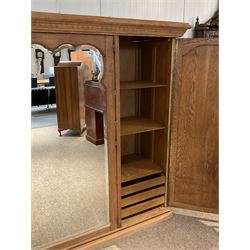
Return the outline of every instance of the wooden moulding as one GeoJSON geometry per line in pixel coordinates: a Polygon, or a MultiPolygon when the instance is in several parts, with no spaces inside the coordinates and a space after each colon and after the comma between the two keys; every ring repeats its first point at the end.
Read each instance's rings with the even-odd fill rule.
{"type": "Polygon", "coordinates": [[[172,37],[179,37],[183,35],[187,29],[190,29],[191,27],[188,23],[184,23],[161,21],[144,20],[134,19],[117,18],[94,16],[71,15],[67,14],[48,13],[38,12],[32,12],[32,32],[40,32],[61,33],[84,34],[101,34],[105,35],[142,36],[149,36],[172,37]]]}
{"type": "Polygon", "coordinates": [[[99,230],[98,232],[94,231],[85,236],[74,237],[70,240],[68,239],[57,244],[55,243],[41,249],[46,250],[67,250],[71,249],[77,250],[92,249],[107,243],[111,241],[122,237],[137,232],[135,231],[146,229],[146,228],[162,221],[170,218],[173,216],[172,212],[170,208],[158,207],[142,214],[137,215],[132,218],[129,218],[122,221],[122,227],[110,231],[110,226],[108,225],[99,230]]]}
{"type": "Polygon", "coordinates": [[[150,211],[136,216],[131,220],[130,218],[123,221],[122,223],[122,227],[105,234],[99,236],[91,239],[82,243],[71,247],[70,249],[78,250],[93,249],[114,240],[131,234],[140,230],[142,230],[148,227],[167,219],[171,218],[173,215],[170,209],[168,208],[160,207],[150,211]]]}

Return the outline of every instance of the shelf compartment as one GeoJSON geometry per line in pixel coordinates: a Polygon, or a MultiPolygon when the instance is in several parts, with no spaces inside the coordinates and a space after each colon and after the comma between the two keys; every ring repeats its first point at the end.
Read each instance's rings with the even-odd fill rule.
{"type": "Polygon", "coordinates": [[[128,206],[138,203],[142,201],[146,200],[162,195],[164,195],[165,191],[165,186],[159,186],[161,187],[156,187],[152,189],[141,192],[124,198],[122,198],[122,203],[121,201],[122,208],[128,206]]]}
{"type": "Polygon", "coordinates": [[[122,214],[122,219],[123,219],[130,216],[137,214],[146,210],[157,207],[164,205],[165,199],[164,195],[150,200],[145,201],[135,205],[127,207],[128,208],[123,208],[122,211],[121,216],[122,214]]]}
{"type": "Polygon", "coordinates": [[[165,127],[165,126],[157,122],[150,120],[151,119],[132,117],[128,117],[124,118],[121,118],[121,136],[129,135],[134,134],[151,131],[153,131],[166,128],[165,127]]]}
{"type": "Polygon", "coordinates": [[[149,88],[162,87],[166,87],[166,85],[152,82],[146,81],[122,81],[120,84],[120,89],[123,90],[136,89],[149,88]]]}
{"type": "Polygon", "coordinates": [[[121,195],[123,196],[139,192],[140,191],[150,188],[161,185],[165,185],[165,182],[166,180],[164,175],[157,177],[147,180],[137,183],[123,187],[122,187],[121,191],[121,195]]]}
{"type": "Polygon", "coordinates": [[[121,182],[123,183],[141,178],[156,174],[162,173],[163,171],[161,167],[157,164],[147,159],[143,158],[139,157],[141,156],[132,155],[132,156],[123,157],[121,169],[121,182]],[[128,161],[124,159],[129,159],[128,161]],[[133,158],[133,160],[130,159],[133,158]]]}

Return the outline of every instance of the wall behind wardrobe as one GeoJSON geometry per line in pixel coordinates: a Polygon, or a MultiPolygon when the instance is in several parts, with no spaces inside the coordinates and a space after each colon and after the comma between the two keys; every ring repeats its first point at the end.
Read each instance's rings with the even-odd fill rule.
{"type": "MultiPolygon", "coordinates": [[[[214,13],[218,8],[218,0],[31,0],[31,7],[32,11],[51,12],[57,13],[85,15],[106,16],[111,17],[134,18],[138,19],[159,20],[183,22],[187,22],[194,26],[197,15],[200,19],[200,23],[207,21],[214,13]]],[[[185,33],[184,37],[192,37],[193,30],[190,30],[185,33]]]]}

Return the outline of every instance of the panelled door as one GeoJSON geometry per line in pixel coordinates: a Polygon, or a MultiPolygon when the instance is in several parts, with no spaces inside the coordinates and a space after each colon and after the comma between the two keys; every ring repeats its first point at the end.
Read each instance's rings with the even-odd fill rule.
{"type": "Polygon", "coordinates": [[[171,124],[171,140],[169,170],[169,186],[170,190],[169,197],[169,205],[173,207],[177,207],[210,212],[218,212],[218,39],[212,38],[208,39],[204,38],[195,38],[193,39],[179,39],[177,42],[176,65],[173,86],[172,121],[171,124]]]}

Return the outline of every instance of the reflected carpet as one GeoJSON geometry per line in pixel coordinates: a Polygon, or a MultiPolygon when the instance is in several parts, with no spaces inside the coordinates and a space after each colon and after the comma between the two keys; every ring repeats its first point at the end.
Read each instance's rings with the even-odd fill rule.
{"type": "Polygon", "coordinates": [[[108,207],[107,172],[105,164],[104,149],[104,145],[96,146],[86,140],[84,134],[81,136],[76,136],[70,131],[66,132],[63,136],[59,136],[57,130],[57,126],[51,126],[47,127],[32,129],[32,249],[40,247],[72,235],[76,235],[98,227],[102,226],[108,222],[108,207]]]}

